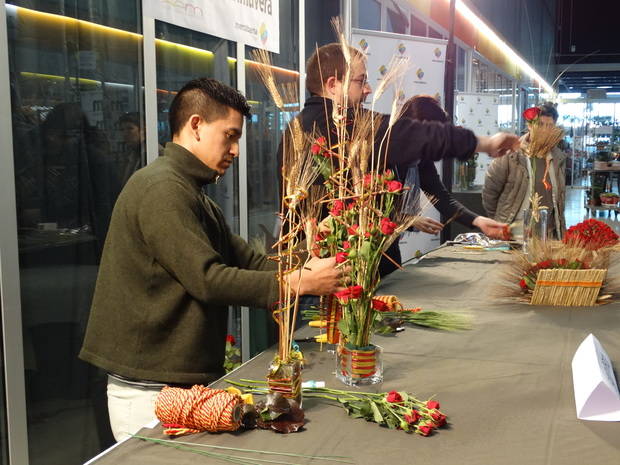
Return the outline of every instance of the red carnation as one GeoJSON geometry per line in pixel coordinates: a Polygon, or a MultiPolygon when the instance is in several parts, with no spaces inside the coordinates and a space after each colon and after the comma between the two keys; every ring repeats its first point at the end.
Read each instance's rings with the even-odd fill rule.
{"type": "Polygon", "coordinates": [[[226,342],[230,344],[231,345],[235,345],[236,343],[236,341],[233,335],[229,334],[226,337],[226,342]]]}
{"type": "Polygon", "coordinates": [[[527,109],[523,112],[523,116],[526,121],[531,122],[537,120],[540,115],[541,110],[537,107],[532,107],[527,109]]]}
{"type": "Polygon", "coordinates": [[[386,401],[392,403],[402,403],[402,398],[400,394],[396,391],[391,391],[387,394],[386,399],[386,401]]]}
{"type": "Polygon", "coordinates": [[[336,255],[336,263],[341,263],[345,262],[348,258],[348,253],[344,252],[338,252],[336,255]]]}
{"type": "Polygon", "coordinates": [[[419,412],[415,409],[411,411],[411,414],[405,414],[404,417],[405,421],[410,425],[416,423],[420,418],[419,412]]]}
{"type": "Polygon", "coordinates": [[[430,409],[439,409],[440,407],[440,403],[436,401],[432,400],[429,400],[426,405],[427,408],[430,409]]]}
{"type": "Polygon", "coordinates": [[[382,312],[388,311],[390,310],[388,305],[384,302],[378,299],[372,299],[372,308],[377,311],[382,312]]]}

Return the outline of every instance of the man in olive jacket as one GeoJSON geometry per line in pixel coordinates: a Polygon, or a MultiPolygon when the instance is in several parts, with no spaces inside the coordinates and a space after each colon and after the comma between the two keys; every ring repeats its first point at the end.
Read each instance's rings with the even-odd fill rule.
{"type": "MultiPolygon", "coordinates": [[[[229,305],[269,308],[279,299],[274,263],[251,249],[245,241],[231,232],[220,209],[205,193],[203,187],[224,174],[238,154],[244,116],[249,116],[249,107],[244,97],[235,90],[214,80],[203,78],[190,81],[176,95],[169,111],[173,142],[167,144],[163,156],[131,176],[117,200],[105,244],[86,334],[80,358],[108,371],[108,402],[113,432],[117,440],[134,432],[154,418],[154,403],[156,395],[165,384],[186,386],[209,383],[222,376],[229,305]]],[[[302,278],[299,272],[288,275],[291,286],[302,294],[323,295],[338,290],[341,271],[335,268],[335,258],[320,260],[312,258],[302,278]]]]}
{"type": "MultiPolygon", "coordinates": [[[[566,154],[556,147],[543,159],[536,159],[535,180],[531,175],[532,168],[527,157],[524,153],[529,143],[529,133],[522,137],[521,144],[522,149],[511,153],[504,157],[492,161],[486,173],[482,196],[483,205],[489,216],[499,221],[513,224],[512,230],[516,238],[523,234],[523,210],[529,206],[530,200],[531,185],[533,181],[535,189],[541,196],[541,205],[548,207],[548,232],[550,236],[560,240],[566,231],[565,216],[565,172],[566,154]],[[550,164],[549,174],[550,190],[545,189],[542,182],[545,169],[546,158],[550,164]]],[[[540,113],[539,119],[541,124],[555,125],[558,118],[558,112],[552,104],[539,105],[540,113]]]]}

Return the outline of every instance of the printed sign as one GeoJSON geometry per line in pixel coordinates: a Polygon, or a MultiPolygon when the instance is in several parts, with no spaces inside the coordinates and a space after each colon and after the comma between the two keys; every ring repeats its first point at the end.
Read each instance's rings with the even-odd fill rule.
{"type": "Polygon", "coordinates": [[[270,51],[279,54],[279,0],[144,0],[143,5],[145,15],[183,27],[270,51]]]}
{"type": "MultiPolygon", "coordinates": [[[[422,94],[433,96],[443,105],[446,41],[437,39],[422,38],[391,33],[353,29],[351,44],[363,51],[367,57],[368,81],[374,92],[387,71],[390,61],[394,58],[408,59],[409,66],[402,80],[401,89],[389,88],[375,104],[374,110],[387,114],[391,112],[392,104],[395,97],[400,105],[413,96],[422,94]]],[[[403,262],[413,258],[418,250],[423,253],[440,246],[440,236],[417,232],[407,232],[402,235],[399,245],[403,262]]],[[[441,214],[431,206],[423,215],[439,220],[441,214]]],[[[435,164],[437,170],[441,174],[441,161],[435,164]]],[[[366,107],[370,108],[371,95],[367,98],[366,107]]],[[[425,203],[425,195],[420,202],[425,203]]]]}
{"type": "Polygon", "coordinates": [[[575,354],[572,361],[572,369],[577,417],[586,420],[611,421],[620,421],[620,395],[610,359],[600,343],[594,335],[590,334],[580,345],[575,354]]]}

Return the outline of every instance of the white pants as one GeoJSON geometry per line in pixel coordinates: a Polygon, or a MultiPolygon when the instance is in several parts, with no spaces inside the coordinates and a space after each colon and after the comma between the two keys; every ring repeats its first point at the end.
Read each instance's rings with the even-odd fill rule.
{"type": "Polygon", "coordinates": [[[142,427],[156,419],[155,412],[155,404],[157,396],[161,389],[161,386],[147,386],[135,385],[123,382],[108,375],[107,393],[109,414],[111,427],[115,439],[119,441],[139,431],[142,427]]]}

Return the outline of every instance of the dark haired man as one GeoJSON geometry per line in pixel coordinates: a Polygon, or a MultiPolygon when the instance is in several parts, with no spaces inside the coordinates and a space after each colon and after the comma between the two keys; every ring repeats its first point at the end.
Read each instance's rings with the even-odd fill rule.
{"type": "MultiPolygon", "coordinates": [[[[531,187],[533,182],[535,191],[541,196],[541,205],[548,208],[548,236],[558,239],[562,238],[566,229],[564,212],[565,206],[565,172],[566,154],[556,147],[543,159],[535,159],[536,166],[534,173],[527,157],[523,152],[529,143],[529,131],[521,139],[522,149],[511,153],[505,157],[492,161],[486,173],[482,196],[483,205],[488,215],[499,221],[513,224],[513,233],[518,236],[523,234],[523,210],[529,206],[531,187]],[[548,189],[542,184],[547,161],[549,161],[548,180],[552,189],[548,189]]],[[[558,118],[558,111],[552,103],[545,103],[537,107],[540,111],[537,124],[554,126],[558,118]]]]}
{"type": "MultiPolygon", "coordinates": [[[[349,108],[348,122],[352,123],[357,111],[366,111],[359,107],[372,91],[367,79],[366,61],[361,51],[349,46],[350,62],[350,80],[348,89],[344,88],[344,76],[347,66],[341,44],[333,43],[318,48],[306,62],[306,86],[311,95],[306,101],[303,109],[298,116],[303,129],[308,132],[315,130],[329,138],[335,134],[334,124],[331,118],[333,105],[346,103],[349,108]]],[[[518,146],[518,139],[514,134],[500,133],[490,137],[477,137],[470,130],[439,122],[420,122],[407,117],[402,117],[390,128],[389,143],[384,144],[387,149],[387,162],[389,166],[408,166],[418,161],[436,161],[453,158],[460,160],[468,160],[477,151],[487,152],[494,157],[501,156],[510,149],[518,146]]],[[[489,236],[500,236],[501,228],[494,222],[479,225],[489,236]]],[[[385,114],[375,139],[377,143],[383,139],[388,130],[389,117],[385,114]]],[[[431,220],[423,231],[431,233],[437,233],[443,225],[431,220]]],[[[397,262],[400,258],[397,242],[389,253],[397,262]]],[[[392,271],[396,268],[384,260],[384,265],[381,270],[382,275],[392,271]]],[[[279,155],[281,160],[281,146],[279,155]]]]}
{"type": "MultiPolygon", "coordinates": [[[[106,240],[86,334],[80,358],[108,371],[108,403],[112,428],[117,440],[136,431],[153,418],[155,397],[164,384],[183,385],[206,384],[223,375],[223,367],[228,305],[269,308],[278,299],[275,266],[262,255],[255,252],[239,236],[232,234],[219,208],[205,193],[203,187],[223,175],[238,155],[244,116],[249,116],[249,105],[239,92],[212,79],[202,78],[188,82],[175,97],[170,110],[170,124],[174,140],[165,147],[164,155],[134,174],[129,180],[117,200],[106,240]]],[[[340,270],[335,269],[335,259],[312,260],[303,275],[293,273],[287,277],[295,290],[299,284],[300,294],[324,295],[339,289],[340,270]]]]}

